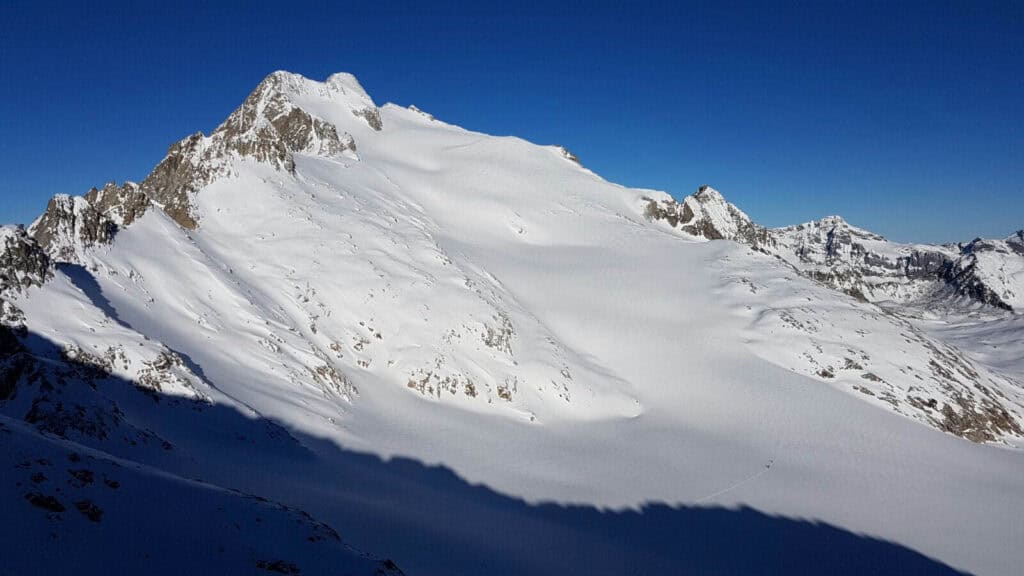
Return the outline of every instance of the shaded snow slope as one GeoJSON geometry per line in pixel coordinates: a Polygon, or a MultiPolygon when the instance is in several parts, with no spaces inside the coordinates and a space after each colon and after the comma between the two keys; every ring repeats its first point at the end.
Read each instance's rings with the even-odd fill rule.
{"type": "Polygon", "coordinates": [[[300,510],[252,495],[184,478],[41,433],[23,422],[0,416],[0,469],[4,470],[0,487],[0,536],[6,544],[2,571],[11,574],[77,573],[84,574],[134,573],[159,574],[201,573],[262,574],[273,572],[296,574],[344,574],[378,576],[403,574],[393,562],[364,555],[345,545],[335,530],[300,510]]]}

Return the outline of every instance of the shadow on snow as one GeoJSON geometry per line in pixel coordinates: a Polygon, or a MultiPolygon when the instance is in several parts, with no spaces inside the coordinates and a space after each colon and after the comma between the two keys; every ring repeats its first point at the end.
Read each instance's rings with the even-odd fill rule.
{"type": "MultiPolygon", "coordinates": [[[[901,545],[853,533],[828,524],[769,515],[750,508],[693,507],[650,504],[640,510],[609,511],[587,506],[529,503],[462,480],[449,468],[425,465],[409,458],[384,459],[343,449],[332,442],[292,432],[266,419],[252,419],[229,407],[140,392],[133,384],[108,375],[91,384],[70,380],[48,391],[22,378],[10,399],[0,402],[0,413],[24,421],[27,396],[56,395],[65,405],[115,406],[124,416],[103,438],[74,431],[55,431],[73,441],[121,458],[155,466],[174,474],[265,497],[303,509],[334,527],[349,544],[379,556],[394,558],[407,574],[509,574],[805,574],[959,574],[949,567],[901,545]],[[159,441],[139,442],[140,437],[159,441]]],[[[34,333],[20,339],[34,357],[62,363],[58,346],[34,333]]],[[[1,506],[0,521],[17,523],[20,508],[1,506]]],[[[0,355],[0,380],[12,354],[0,355]]],[[[180,530],[204,530],[201,521],[180,530]]],[[[288,559],[301,569],[303,558],[288,559]]]]}

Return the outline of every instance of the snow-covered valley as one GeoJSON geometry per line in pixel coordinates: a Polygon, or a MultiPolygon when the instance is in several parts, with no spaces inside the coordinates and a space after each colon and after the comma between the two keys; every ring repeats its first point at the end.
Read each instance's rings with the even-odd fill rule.
{"type": "Polygon", "coordinates": [[[108,186],[83,198],[58,197],[29,230],[5,226],[0,242],[3,333],[0,338],[0,431],[4,460],[4,540],[24,542],[6,567],[16,574],[71,561],[121,572],[159,565],[168,572],[200,566],[259,573],[269,568],[406,574],[843,573],[1018,573],[1024,508],[1024,323],[1024,237],[939,247],[896,245],[835,219],[783,229],[763,229],[709,187],[679,202],[664,192],[625,188],[599,178],[562,148],[470,132],[411,108],[377,106],[351,75],[338,74],[323,82],[275,72],[214,133],[183,139],[144,183],[108,186]],[[119,541],[143,549],[161,535],[136,518],[182,535],[167,545],[193,550],[183,566],[113,551],[119,541]],[[95,479],[124,469],[124,491],[82,484],[68,454],[89,454],[95,479]],[[86,500],[104,510],[99,522],[88,518],[86,500]]]}

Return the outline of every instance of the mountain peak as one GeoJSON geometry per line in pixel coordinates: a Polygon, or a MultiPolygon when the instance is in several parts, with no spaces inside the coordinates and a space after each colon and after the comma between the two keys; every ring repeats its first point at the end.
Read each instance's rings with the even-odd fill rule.
{"type": "Polygon", "coordinates": [[[293,72],[278,70],[267,75],[256,87],[246,100],[257,100],[277,97],[289,100],[301,107],[319,108],[318,104],[329,102],[349,104],[353,109],[359,109],[377,106],[358,80],[353,74],[344,72],[333,73],[321,82],[293,72]]]}
{"type": "Polygon", "coordinates": [[[724,196],[719,191],[706,184],[699,187],[697,191],[691,196],[703,202],[709,202],[709,201],[726,203],[724,196]]]}
{"type": "Polygon", "coordinates": [[[383,129],[379,110],[354,76],[347,73],[336,73],[321,82],[288,71],[275,71],[265,77],[229,117],[208,136],[198,132],[171,145],[166,156],[140,184],[126,182],[121,187],[112,182],[99,189],[94,188],[82,197],[55,195],[44,212],[27,231],[51,257],[60,262],[77,262],[85,249],[92,245],[109,242],[120,227],[127,226],[143,215],[152,202],[185,229],[195,229],[199,224],[193,208],[193,195],[216,179],[233,175],[232,158],[250,158],[289,173],[294,172],[294,154],[305,154],[324,157],[346,156],[351,160],[358,160],[353,132],[366,135],[383,129]]]}
{"type": "Polygon", "coordinates": [[[883,241],[886,239],[882,236],[849,223],[845,218],[839,215],[830,215],[819,219],[798,224],[781,227],[773,229],[780,233],[787,234],[808,233],[813,235],[822,230],[826,231],[837,230],[862,240],[874,240],[883,241]]]}
{"type": "Polygon", "coordinates": [[[352,74],[344,72],[339,72],[331,75],[326,79],[325,84],[333,90],[339,90],[343,92],[351,92],[363,98],[370,99],[370,97],[356,77],[352,74]]]}
{"type": "Polygon", "coordinates": [[[742,241],[756,247],[769,240],[764,228],[756,224],[740,209],[727,201],[721,193],[707,185],[701,185],[697,191],[680,202],[667,198],[660,201],[645,197],[647,204],[644,215],[651,220],[664,220],[671,226],[691,235],[713,240],[721,239],[742,241]]]}
{"type": "Polygon", "coordinates": [[[323,157],[346,157],[357,161],[355,134],[362,135],[381,131],[383,126],[378,108],[353,75],[346,73],[335,73],[322,83],[288,71],[275,71],[264,78],[237,109],[209,136],[196,134],[172,146],[167,156],[141,184],[141,191],[183,227],[191,229],[199,225],[192,207],[191,196],[216,179],[233,173],[230,163],[232,157],[250,158],[289,173],[295,172],[294,154],[304,154],[323,157]]]}

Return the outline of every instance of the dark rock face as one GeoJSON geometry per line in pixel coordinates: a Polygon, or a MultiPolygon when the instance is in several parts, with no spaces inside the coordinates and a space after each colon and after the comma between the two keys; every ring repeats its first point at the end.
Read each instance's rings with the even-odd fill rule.
{"type": "Polygon", "coordinates": [[[0,401],[13,395],[17,382],[28,368],[21,339],[26,333],[24,314],[6,299],[33,286],[40,286],[52,277],[52,266],[48,256],[21,226],[0,228],[0,401]]]}
{"type": "Polygon", "coordinates": [[[0,228],[0,298],[4,295],[19,292],[31,286],[40,286],[52,276],[51,259],[36,241],[26,233],[25,229],[20,226],[0,228]]]}
{"type": "Polygon", "coordinates": [[[281,138],[287,150],[303,151],[314,147],[321,142],[319,151],[325,155],[335,155],[345,150],[346,146],[339,137],[335,126],[318,118],[314,118],[301,109],[293,108],[288,113],[279,115],[271,121],[281,138]]]}
{"type": "Polygon", "coordinates": [[[996,402],[986,401],[980,406],[976,406],[961,397],[955,397],[955,401],[961,409],[959,413],[949,404],[945,404],[941,412],[942,418],[938,428],[977,443],[991,442],[1004,435],[1011,436],[1020,436],[1024,431],[1011,414],[996,402]]]}
{"type": "Polygon", "coordinates": [[[79,263],[81,252],[95,245],[109,243],[121,226],[127,226],[142,216],[149,207],[149,198],[136,183],[127,182],[119,187],[116,183],[108,183],[101,189],[93,188],[81,198],[60,194],[52,198],[43,214],[30,228],[30,234],[54,262],[79,263]]]}
{"type": "Polygon", "coordinates": [[[102,243],[108,243],[116,233],[117,225],[98,211],[84,198],[58,194],[51,199],[44,214],[31,226],[31,231],[36,241],[50,256],[53,260],[60,262],[78,262],[78,248],[85,248],[102,243]]]}
{"type": "Polygon", "coordinates": [[[353,114],[364,119],[370,127],[376,131],[380,131],[384,128],[382,122],[378,108],[372,107],[368,107],[360,110],[353,111],[353,114]]]}
{"type": "Polygon", "coordinates": [[[184,228],[194,229],[197,224],[192,215],[190,195],[211,181],[215,172],[208,164],[212,158],[204,149],[204,137],[202,133],[197,133],[169,147],[167,155],[141,184],[141,192],[161,206],[164,212],[184,228]]]}
{"type": "Polygon", "coordinates": [[[127,226],[143,215],[149,206],[149,199],[141,190],[139,185],[128,181],[120,187],[113,182],[105,184],[102,189],[93,188],[83,197],[99,213],[119,226],[127,226]]]}
{"type": "MultiPolygon", "coordinates": [[[[290,172],[294,170],[294,164],[291,157],[292,153],[307,153],[330,157],[355,148],[354,139],[349,134],[339,135],[334,125],[296,106],[285,93],[289,78],[283,74],[272,74],[265,79],[211,136],[215,140],[222,140],[226,150],[270,164],[290,172]]],[[[380,117],[376,108],[353,112],[358,116],[364,117],[376,130],[380,130],[380,117]]]]}
{"type": "Polygon", "coordinates": [[[950,266],[950,259],[942,253],[915,251],[909,256],[902,258],[897,262],[897,269],[901,271],[904,276],[912,280],[933,280],[939,278],[943,278],[950,266]]]}
{"type": "Polygon", "coordinates": [[[979,262],[976,254],[984,252],[1004,252],[1009,257],[1024,257],[1024,248],[1017,252],[1011,237],[1009,241],[1002,242],[977,239],[962,247],[961,256],[955,260],[948,263],[942,274],[942,279],[955,288],[957,293],[982,303],[1013,312],[1013,307],[1002,299],[999,292],[984,279],[979,272],[979,262]]]}
{"type": "MultiPolygon", "coordinates": [[[[64,438],[106,440],[115,432],[135,445],[151,444],[171,449],[164,439],[125,420],[124,414],[107,386],[114,384],[132,387],[156,400],[160,399],[151,386],[162,378],[170,379],[175,377],[167,368],[149,371],[149,380],[129,381],[113,376],[116,362],[125,363],[124,350],[109,348],[104,354],[93,354],[74,347],[59,348],[50,343],[28,345],[24,339],[25,329],[14,335],[14,347],[0,352],[0,410],[12,416],[19,417],[39,430],[64,438]]],[[[198,395],[186,400],[198,407],[205,406],[205,397],[198,395]]],[[[5,338],[0,329],[0,341],[5,338]]]]}

